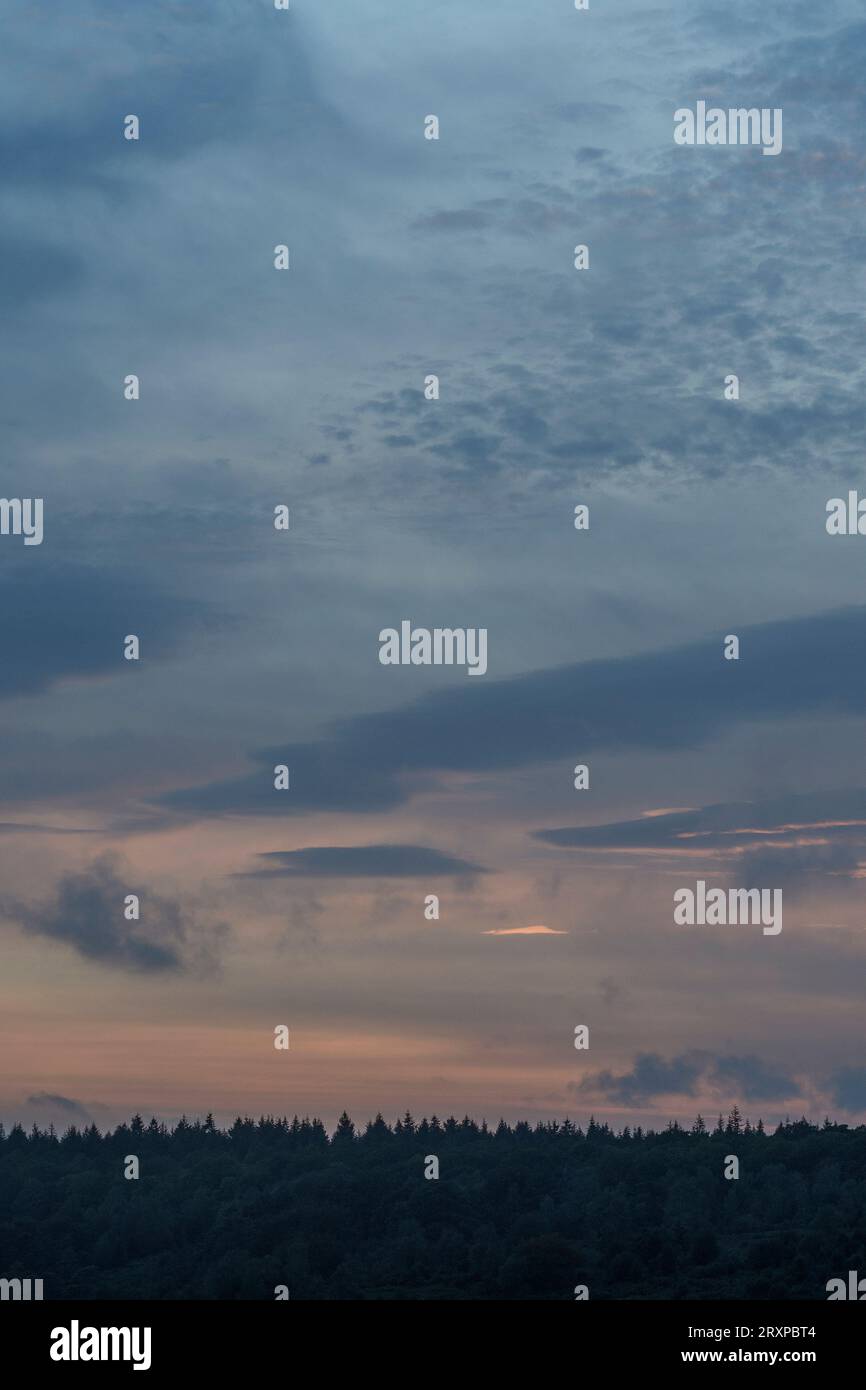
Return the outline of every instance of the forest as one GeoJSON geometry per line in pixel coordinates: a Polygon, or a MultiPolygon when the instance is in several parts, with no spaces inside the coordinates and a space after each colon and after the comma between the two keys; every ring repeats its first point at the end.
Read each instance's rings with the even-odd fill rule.
{"type": "Polygon", "coordinates": [[[785,1121],[772,1132],[742,1119],[737,1108],[711,1127],[700,1116],[688,1130],[675,1122],[659,1131],[557,1122],[480,1125],[472,1119],[371,1121],[358,1130],[345,1112],[331,1135],[319,1119],[239,1118],[226,1130],[211,1118],[168,1126],[136,1116],[112,1131],[0,1128],[0,1277],[42,1278],[45,1299],[574,1300],[585,1287],[589,1299],[827,1299],[826,1281],[866,1269],[866,1126],[785,1121]]]}

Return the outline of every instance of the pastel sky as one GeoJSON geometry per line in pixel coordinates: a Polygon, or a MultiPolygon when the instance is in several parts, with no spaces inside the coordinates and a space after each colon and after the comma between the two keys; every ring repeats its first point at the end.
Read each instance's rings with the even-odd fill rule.
{"type": "Polygon", "coordinates": [[[207,1113],[419,1114],[664,1123],[739,1106],[749,1116],[866,1119],[866,538],[827,536],[826,501],[865,486],[866,20],[857,0],[708,3],[544,0],[298,0],[283,14],[267,0],[71,0],[16,7],[5,17],[0,112],[0,364],[4,496],[44,498],[44,543],[0,535],[0,950],[0,1118],[58,1124],[207,1113]],[[673,112],[694,103],[783,109],[784,150],[676,146],[673,112]],[[488,672],[379,664],[379,630],[413,624],[488,629],[488,672]],[[673,892],[694,883],[783,889],[785,928],[674,926],[673,892]],[[290,766],[290,791],[273,790],[274,764],[290,766]],[[122,659],[129,633],[141,637],[141,661],[122,659]],[[122,138],[126,114],[140,116],[140,141],[122,138]],[[140,376],[141,400],[124,400],[126,374],[140,376]],[[291,507],[290,531],[273,529],[276,505],[291,507]],[[740,636],[739,662],[721,656],[728,633],[740,636]],[[574,270],[575,244],[590,246],[590,269],[574,270]],[[590,789],[574,790],[575,764],[590,766],[590,789]],[[122,914],[129,893],[141,896],[140,922],[122,914]],[[740,401],[723,399],[727,374],[739,375],[740,401]],[[590,506],[590,530],[573,529],[577,504],[590,506]],[[291,270],[273,269],[279,243],[290,246],[291,270]],[[440,400],[424,400],[427,374],[440,376],[440,400]],[[439,116],[440,140],[423,139],[426,115],[439,116]],[[290,1050],[273,1049],[279,1024],[290,1027],[290,1050]],[[440,920],[424,919],[428,894],[440,897],[440,920]],[[572,1045],[579,1024],[591,1029],[588,1052],[572,1045]]]}

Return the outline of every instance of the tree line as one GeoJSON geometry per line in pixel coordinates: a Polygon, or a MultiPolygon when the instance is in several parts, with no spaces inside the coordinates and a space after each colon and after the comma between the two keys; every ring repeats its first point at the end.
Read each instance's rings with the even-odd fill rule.
{"type": "Polygon", "coordinates": [[[866,1268],[866,1126],[786,1120],[771,1130],[742,1117],[737,1106],[719,1120],[653,1129],[568,1120],[487,1124],[468,1118],[374,1118],[358,1128],[345,1112],[331,1133],[319,1118],[240,1117],[223,1129],[210,1116],[169,1125],[139,1116],[104,1133],[95,1126],[0,1130],[0,1277],[43,1278],[46,1299],[273,1299],[281,1286],[301,1300],[571,1300],[584,1284],[591,1299],[825,1299],[826,1280],[866,1268]],[[129,1154],[139,1158],[137,1180],[123,1177],[129,1154]],[[739,1159],[739,1178],[725,1179],[726,1158],[739,1159]],[[438,1157],[438,1178],[427,1178],[429,1155],[438,1157]]]}

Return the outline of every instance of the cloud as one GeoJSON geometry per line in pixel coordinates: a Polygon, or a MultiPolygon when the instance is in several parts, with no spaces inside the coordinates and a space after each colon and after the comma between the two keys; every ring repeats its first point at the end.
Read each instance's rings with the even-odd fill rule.
{"type": "Polygon", "coordinates": [[[129,674],[131,664],[123,660],[123,639],[132,632],[141,639],[142,660],[165,658],[175,647],[180,636],[202,622],[210,611],[204,601],[187,600],[164,591],[150,577],[135,575],[104,562],[98,567],[56,562],[42,558],[50,546],[51,506],[45,512],[45,539],[41,548],[33,548],[26,564],[8,560],[0,566],[0,579],[11,598],[0,607],[0,649],[4,653],[0,669],[0,697],[39,693],[65,678],[129,674]]]}
{"type": "MultiPolygon", "coordinates": [[[[617,659],[600,660],[435,691],[402,708],[340,721],[331,737],[310,745],[286,744],[252,754],[261,769],[245,777],[175,790],[159,800],[164,807],[196,815],[294,815],[318,808],[361,812],[394,808],[407,800],[433,773],[451,770],[492,772],[567,757],[576,745],[585,750],[670,752],[699,746],[742,723],[866,712],[866,607],[740,628],[741,661],[723,661],[721,634],[676,648],[617,659]],[[291,790],[274,792],[272,767],[283,762],[290,767],[291,790]]],[[[677,813],[685,819],[658,817],[628,826],[622,835],[655,844],[659,835],[693,824],[694,813],[677,813]]],[[[541,835],[573,835],[572,831],[541,831],[541,835]]],[[[580,832],[591,842],[593,827],[580,832]]]]}
{"type": "Polygon", "coordinates": [[[0,916],[17,923],[24,932],[62,942],[73,948],[79,955],[96,963],[136,973],[209,973],[216,965],[218,950],[228,930],[225,924],[202,926],[179,903],[147,890],[138,890],[118,859],[106,853],[82,871],[63,874],[53,900],[39,905],[0,899],[0,916]],[[125,896],[136,891],[140,898],[140,920],[127,921],[124,914],[125,896]]]}
{"type": "Polygon", "coordinates": [[[332,878],[355,877],[420,877],[441,875],[454,876],[473,876],[487,871],[479,866],[431,848],[407,844],[376,844],[361,846],[322,846],[293,851],[273,851],[262,854],[258,858],[277,866],[238,876],[260,878],[285,877],[325,877],[332,878]]]}
{"type": "Polygon", "coordinates": [[[528,926],[512,928],[489,929],[483,932],[484,935],[504,936],[527,935],[567,935],[566,931],[549,928],[541,924],[528,926]]]}
{"type": "Polygon", "coordinates": [[[794,1078],[780,1070],[769,1067],[758,1058],[751,1056],[720,1056],[710,1067],[707,1074],[710,1084],[724,1093],[738,1094],[746,1101],[774,1100],[799,1097],[801,1093],[800,1087],[794,1078]]]}
{"type": "Polygon", "coordinates": [[[251,756],[260,765],[258,771],[242,777],[169,792],[158,799],[157,804],[167,809],[191,815],[233,815],[285,816],[317,809],[351,811],[377,811],[395,808],[408,798],[390,769],[378,769],[364,750],[336,741],[317,744],[289,744],[282,748],[257,752],[251,756]],[[291,784],[285,792],[275,792],[273,767],[283,763],[289,767],[291,784]]]}
{"type": "Polygon", "coordinates": [[[711,804],[703,807],[652,811],[637,819],[596,826],[570,827],[536,832],[536,837],[548,843],[587,848],[689,847],[690,840],[697,840],[711,848],[728,848],[739,843],[769,841],[774,837],[787,838],[796,833],[818,830],[830,836],[859,838],[866,829],[866,789],[842,787],[787,794],[763,800],[711,804]]]}
{"type": "Polygon", "coordinates": [[[703,1050],[693,1050],[667,1060],[655,1053],[638,1053],[630,1071],[618,1075],[606,1070],[593,1073],[569,1087],[579,1097],[590,1096],[628,1107],[638,1107],[669,1095],[693,1097],[707,1090],[723,1096],[735,1095],[746,1101],[782,1100],[801,1096],[800,1087],[793,1077],[768,1067],[756,1056],[716,1056],[703,1050]]]}
{"type": "Polygon", "coordinates": [[[799,894],[814,887],[819,880],[828,878],[853,880],[862,876],[861,866],[866,858],[866,834],[862,828],[858,831],[848,830],[845,842],[833,842],[825,826],[804,831],[804,843],[773,845],[772,841],[747,850],[737,861],[736,876],[742,886],[753,887],[772,883],[792,894],[799,894]],[[810,845],[808,840],[813,834],[818,842],[810,845]],[[829,844],[820,842],[830,838],[829,844]]]}
{"type": "Polygon", "coordinates": [[[573,1091],[582,1096],[593,1095],[627,1106],[637,1106],[661,1096],[670,1094],[695,1095],[698,1081],[706,1064],[700,1054],[689,1054],[667,1061],[657,1054],[643,1053],[637,1055],[631,1072],[616,1075],[609,1071],[596,1072],[571,1085],[573,1091]]]}
{"type": "Polygon", "coordinates": [[[545,843],[566,848],[639,850],[664,848],[693,852],[696,848],[711,851],[740,852],[745,847],[772,846],[774,842],[788,843],[807,836],[858,843],[866,837],[866,788],[834,788],[782,795],[761,801],[711,804],[703,807],[649,813],[636,819],[597,825],[537,830],[533,836],[545,843]]]}
{"type": "Polygon", "coordinates": [[[89,1110],[79,1101],[61,1095],[44,1092],[38,1092],[26,1097],[26,1104],[32,1107],[38,1111],[43,1110],[61,1114],[72,1123],[76,1121],[90,1122],[91,1118],[89,1110]]]}
{"type": "Polygon", "coordinates": [[[866,788],[837,788],[782,795],[762,801],[713,804],[700,808],[654,812],[635,819],[598,825],[563,827],[536,831],[533,838],[555,847],[580,851],[619,851],[623,853],[697,857],[727,867],[741,886],[772,883],[795,892],[810,887],[818,877],[859,877],[866,854],[866,788]]]}
{"type": "Polygon", "coordinates": [[[139,166],[190,159],[213,143],[223,148],[273,135],[274,123],[260,113],[262,86],[284,79],[279,127],[281,147],[298,141],[297,128],[302,116],[311,122],[316,136],[321,139],[329,114],[315,89],[301,31],[294,23],[291,42],[274,44],[268,14],[242,13],[233,3],[217,0],[204,11],[154,1],[160,17],[129,12],[121,25],[93,24],[89,35],[105,63],[70,88],[63,51],[81,52],[82,37],[63,19],[45,39],[55,77],[50,94],[38,81],[39,44],[35,43],[32,18],[12,22],[6,38],[18,45],[20,89],[0,142],[0,154],[9,182],[22,191],[48,183],[71,191],[85,191],[123,197],[142,196],[147,185],[139,166]],[[123,141],[120,123],[128,110],[138,113],[143,126],[140,146],[123,141]],[[126,93],[123,111],[119,113],[118,86],[126,93]],[[56,117],[58,104],[68,117],[61,124],[56,117]]]}

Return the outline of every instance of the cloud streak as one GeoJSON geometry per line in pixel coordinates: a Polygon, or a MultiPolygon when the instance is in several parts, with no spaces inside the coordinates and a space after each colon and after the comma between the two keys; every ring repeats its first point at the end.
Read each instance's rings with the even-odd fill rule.
{"type": "MultiPolygon", "coordinates": [[[[866,607],[740,628],[741,660],[727,663],[722,657],[722,635],[671,649],[612,660],[601,660],[430,693],[406,707],[341,721],[332,736],[317,743],[276,746],[253,754],[260,771],[245,777],[174,790],[160,799],[162,807],[191,815],[293,815],[317,809],[369,812],[395,808],[407,801],[431,774],[452,771],[493,772],[567,757],[575,746],[584,750],[672,752],[701,745],[744,723],[866,712],[866,607]],[[290,767],[291,791],[274,793],[272,768],[282,762],[290,767]]],[[[632,830],[632,835],[661,833],[655,822],[645,831],[632,830]]]]}
{"type": "Polygon", "coordinates": [[[241,876],[254,878],[297,877],[349,878],[393,878],[446,876],[467,877],[486,872],[482,867],[434,849],[410,844],[375,844],[362,846],[321,846],[292,851],[269,851],[258,856],[269,866],[241,876]]]}

